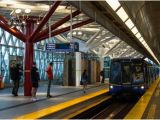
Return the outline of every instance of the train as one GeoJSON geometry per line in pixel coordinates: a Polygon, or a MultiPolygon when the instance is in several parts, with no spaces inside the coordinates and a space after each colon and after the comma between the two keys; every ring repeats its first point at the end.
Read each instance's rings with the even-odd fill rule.
{"type": "Polygon", "coordinates": [[[110,72],[109,85],[109,93],[113,95],[143,95],[141,94],[145,93],[146,89],[150,87],[150,86],[159,76],[159,66],[155,65],[157,64],[152,64],[148,62],[144,59],[140,58],[116,58],[111,60],[110,72]]]}

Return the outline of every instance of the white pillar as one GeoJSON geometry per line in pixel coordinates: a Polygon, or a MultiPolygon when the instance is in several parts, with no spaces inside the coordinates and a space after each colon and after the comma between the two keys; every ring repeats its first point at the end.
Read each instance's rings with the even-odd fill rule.
{"type": "Polygon", "coordinates": [[[103,70],[104,66],[104,59],[103,54],[105,53],[106,49],[104,48],[99,48],[99,53],[100,65],[100,70],[103,70]]]}
{"type": "Polygon", "coordinates": [[[76,69],[75,73],[76,73],[75,81],[75,85],[78,86],[80,85],[81,75],[81,53],[79,52],[75,52],[76,64],[76,69]]]}
{"type": "Polygon", "coordinates": [[[104,57],[102,56],[100,56],[99,60],[100,58],[100,70],[103,70],[104,66],[104,57]]]}

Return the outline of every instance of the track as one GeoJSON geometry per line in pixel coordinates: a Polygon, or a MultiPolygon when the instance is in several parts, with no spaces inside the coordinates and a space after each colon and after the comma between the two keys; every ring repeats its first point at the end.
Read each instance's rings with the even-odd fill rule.
{"type": "Polygon", "coordinates": [[[125,116],[134,105],[135,104],[137,100],[133,102],[125,101],[119,101],[112,99],[113,100],[108,100],[95,107],[92,108],[78,115],[73,117],[73,119],[123,119],[125,116]]]}
{"type": "Polygon", "coordinates": [[[45,116],[42,118],[40,119],[58,119],[56,118],[63,119],[123,119],[132,107],[134,106],[138,99],[133,101],[129,101],[122,98],[118,99],[116,99],[109,95],[105,94],[98,96],[89,100],[85,101],[81,103],[70,107],[56,113],[45,116]]]}

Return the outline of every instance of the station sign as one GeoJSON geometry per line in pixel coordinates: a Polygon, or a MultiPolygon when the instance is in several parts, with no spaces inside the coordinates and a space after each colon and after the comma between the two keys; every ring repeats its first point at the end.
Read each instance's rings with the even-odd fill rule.
{"type": "Polygon", "coordinates": [[[79,43],[75,42],[73,43],[47,43],[46,46],[46,51],[55,52],[78,52],[79,50],[79,43]]]}

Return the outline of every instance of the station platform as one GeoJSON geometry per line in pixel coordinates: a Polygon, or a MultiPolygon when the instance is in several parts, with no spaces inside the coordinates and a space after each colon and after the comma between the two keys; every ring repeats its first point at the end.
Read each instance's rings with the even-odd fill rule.
{"type": "MultiPolygon", "coordinates": [[[[27,118],[28,113],[29,115],[37,111],[49,108],[49,107],[53,107],[60,104],[64,107],[63,103],[70,101],[71,101],[70,105],[74,104],[73,103],[72,100],[75,99],[82,97],[80,101],[78,100],[79,103],[82,99],[82,101],[89,98],[97,95],[97,94],[101,94],[108,91],[108,83],[103,84],[97,83],[93,85],[89,85],[87,90],[86,91],[85,95],[82,90],[82,87],[76,87],[64,86],[60,86],[52,85],[51,88],[51,95],[54,97],[50,98],[46,98],[47,84],[40,85],[39,90],[38,88],[37,96],[38,100],[36,102],[32,102],[31,99],[31,97],[27,97],[23,96],[23,90],[21,87],[19,90],[19,96],[15,97],[14,98],[11,94],[11,88],[0,90],[0,119],[10,119],[27,118]]],[[[36,113],[36,117],[31,115],[31,118],[38,118],[38,116],[36,113]]]]}
{"type": "Polygon", "coordinates": [[[156,80],[146,92],[140,99],[136,104],[129,112],[126,116],[125,119],[160,119],[160,108],[159,110],[160,106],[160,78],[156,80]]]}

